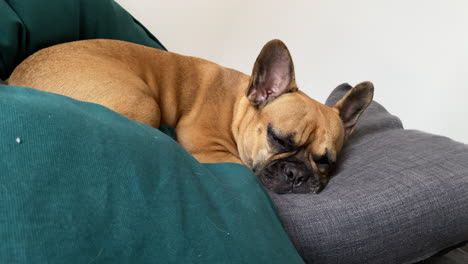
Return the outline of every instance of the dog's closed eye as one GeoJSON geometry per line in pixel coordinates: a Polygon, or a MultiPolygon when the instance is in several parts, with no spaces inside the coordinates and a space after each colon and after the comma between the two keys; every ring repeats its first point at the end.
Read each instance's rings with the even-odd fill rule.
{"type": "Polygon", "coordinates": [[[328,156],[329,156],[327,151],[324,155],[318,156],[314,156],[314,161],[317,166],[317,167],[320,172],[320,173],[325,174],[329,173],[332,168],[334,164],[334,162],[330,160],[328,156]]]}
{"type": "Polygon", "coordinates": [[[271,124],[268,125],[267,134],[268,140],[272,147],[280,153],[289,152],[293,152],[297,147],[293,139],[293,135],[282,136],[276,133],[273,128],[271,124]]]}

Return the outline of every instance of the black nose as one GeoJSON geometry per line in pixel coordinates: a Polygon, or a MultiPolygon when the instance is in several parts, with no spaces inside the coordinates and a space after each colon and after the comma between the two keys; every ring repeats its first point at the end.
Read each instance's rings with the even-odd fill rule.
{"type": "Polygon", "coordinates": [[[308,175],[303,171],[305,170],[300,170],[295,167],[289,166],[285,166],[284,169],[284,173],[286,176],[286,181],[292,183],[293,183],[293,185],[297,187],[301,185],[309,179],[309,175],[308,175]]]}

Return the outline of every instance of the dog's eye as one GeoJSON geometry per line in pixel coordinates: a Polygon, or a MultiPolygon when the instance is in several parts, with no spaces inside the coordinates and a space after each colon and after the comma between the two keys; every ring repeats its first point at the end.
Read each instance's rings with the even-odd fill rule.
{"type": "Polygon", "coordinates": [[[324,174],[326,174],[328,171],[330,167],[331,166],[327,163],[317,163],[317,166],[320,172],[324,174]]]}
{"type": "Polygon", "coordinates": [[[314,159],[314,161],[316,164],[318,169],[321,173],[325,174],[329,172],[331,166],[330,162],[328,158],[328,154],[327,156],[326,154],[314,159]]]}
{"type": "Polygon", "coordinates": [[[276,144],[281,146],[285,146],[286,144],[285,140],[283,140],[283,139],[279,137],[275,134],[271,133],[273,134],[270,134],[270,138],[273,144],[276,144]]]}
{"type": "Polygon", "coordinates": [[[273,126],[269,125],[267,131],[267,135],[269,143],[271,144],[273,148],[280,152],[289,152],[293,151],[296,147],[293,140],[293,136],[292,135],[286,136],[280,136],[274,132],[272,127],[273,126]]]}

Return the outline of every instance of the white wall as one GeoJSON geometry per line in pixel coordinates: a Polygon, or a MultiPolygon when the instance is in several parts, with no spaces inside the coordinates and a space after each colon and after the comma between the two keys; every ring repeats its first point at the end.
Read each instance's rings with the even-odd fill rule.
{"type": "Polygon", "coordinates": [[[250,74],[253,63],[263,44],[274,38],[281,38],[288,46],[293,56],[299,87],[312,97],[323,102],[334,87],[343,82],[354,84],[367,79],[375,83],[375,99],[381,103],[391,112],[401,118],[406,128],[417,129],[447,136],[468,144],[468,108],[467,104],[468,90],[468,0],[310,0],[241,0],[231,1],[209,0],[160,1],[144,0],[116,0],[149,29],[170,51],[204,58],[250,74]]]}

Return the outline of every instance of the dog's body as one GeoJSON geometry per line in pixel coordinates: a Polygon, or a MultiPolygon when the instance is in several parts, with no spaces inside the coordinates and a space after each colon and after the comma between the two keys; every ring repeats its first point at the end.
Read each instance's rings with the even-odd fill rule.
{"type": "Polygon", "coordinates": [[[178,141],[201,162],[232,162],[241,163],[235,142],[235,117],[233,112],[236,105],[240,105],[243,94],[240,88],[248,85],[248,76],[236,71],[224,68],[210,62],[201,59],[179,55],[126,42],[105,40],[89,40],[54,46],[36,53],[18,66],[8,80],[9,84],[24,86],[68,96],[80,100],[100,104],[134,120],[156,127],[164,123],[176,128],[178,141]]]}
{"type": "Polygon", "coordinates": [[[205,60],[176,54],[122,41],[110,40],[87,40],[58,45],[37,52],[18,66],[7,81],[11,85],[24,86],[67,96],[80,100],[100,104],[132,119],[157,128],[161,124],[168,124],[176,129],[178,142],[201,162],[231,162],[244,164],[253,169],[268,188],[278,192],[306,192],[320,190],[328,180],[328,171],[334,163],[347,135],[351,132],[358,117],[371,101],[373,89],[371,83],[363,83],[352,89],[349,94],[334,107],[324,106],[297,90],[292,62],[287,48],[279,41],[272,41],[266,45],[256,62],[252,77],[205,60]]]}

